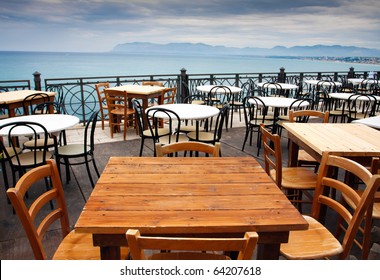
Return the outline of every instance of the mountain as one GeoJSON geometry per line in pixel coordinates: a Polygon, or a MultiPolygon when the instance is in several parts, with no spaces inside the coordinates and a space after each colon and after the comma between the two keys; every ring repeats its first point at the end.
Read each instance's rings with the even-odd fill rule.
{"type": "Polygon", "coordinates": [[[242,48],[219,46],[214,46],[201,43],[179,43],[157,44],[145,42],[135,42],[129,43],[119,44],[113,48],[112,52],[133,53],[166,54],[210,55],[242,55],[265,56],[317,57],[321,57],[325,56],[330,57],[380,57],[380,50],[374,49],[351,46],[332,45],[332,46],[323,45],[305,46],[298,46],[290,47],[278,46],[271,48],[262,48],[250,47],[242,48]]]}

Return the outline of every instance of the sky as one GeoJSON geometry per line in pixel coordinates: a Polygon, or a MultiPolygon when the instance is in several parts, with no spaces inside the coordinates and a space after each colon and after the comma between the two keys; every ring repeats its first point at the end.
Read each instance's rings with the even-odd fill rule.
{"type": "Polygon", "coordinates": [[[271,48],[277,46],[310,46],[319,44],[353,46],[380,49],[380,0],[374,0],[207,0],[138,0],[11,0],[2,2],[0,6],[0,50],[17,51],[109,52],[118,44],[134,42],[148,42],[161,44],[172,43],[202,43],[215,46],[220,45],[239,48],[252,47],[271,48]]]}

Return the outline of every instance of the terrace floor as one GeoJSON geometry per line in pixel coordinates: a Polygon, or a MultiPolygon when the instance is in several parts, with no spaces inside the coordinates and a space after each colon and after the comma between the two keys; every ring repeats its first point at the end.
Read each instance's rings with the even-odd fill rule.
{"type": "MultiPolygon", "coordinates": [[[[0,190],[0,260],[17,260],[34,259],[33,254],[20,222],[16,215],[12,213],[12,207],[7,202],[4,191],[0,190]]],[[[121,133],[115,134],[113,139],[110,138],[108,124],[103,131],[99,123],[96,129],[96,140],[95,155],[97,164],[100,172],[103,170],[110,156],[138,156],[140,145],[140,139],[133,129],[128,130],[127,141],[123,141],[121,133]]],[[[73,227],[91,193],[92,189],[84,166],[77,166],[71,169],[72,175],[71,181],[67,185],[64,171],[62,172],[65,195],[69,211],[69,219],[73,227]]],[[[245,130],[243,119],[241,123],[238,118],[238,114],[234,114],[235,116],[233,127],[223,132],[221,144],[222,154],[225,157],[238,156],[248,157],[253,156],[262,164],[262,150],[258,158],[256,156],[257,151],[255,138],[251,147],[248,142],[244,152],[241,151],[245,130]]],[[[46,236],[44,243],[50,258],[60,242],[60,236],[59,225],[54,229],[49,231],[46,236]]],[[[83,126],[80,125],[67,131],[68,142],[72,142],[81,141],[83,134],[83,126]]],[[[152,141],[146,141],[144,149],[143,156],[153,156],[152,141]]],[[[283,142],[284,161],[287,160],[287,144],[286,131],[283,131],[282,144],[283,142]]],[[[379,253],[370,255],[372,259],[380,259],[379,253]]],[[[375,238],[380,239],[380,233],[378,232],[375,238]]],[[[34,197],[33,193],[28,195],[34,197]]],[[[2,186],[2,178],[0,182],[2,186]]],[[[380,252],[377,248],[376,252],[380,252]]]]}

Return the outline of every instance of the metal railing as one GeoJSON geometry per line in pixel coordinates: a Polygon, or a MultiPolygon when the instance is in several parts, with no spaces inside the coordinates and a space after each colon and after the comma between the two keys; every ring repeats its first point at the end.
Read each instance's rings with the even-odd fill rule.
{"type": "MultiPolygon", "coordinates": [[[[368,72],[355,72],[353,67],[347,72],[292,72],[286,73],[284,67],[277,73],[223,73],[201,74],[188,74],[186,69],[181,69],[179,74],[153,75],[129,76],[82,77],[64,78],[51,78],[41,81],[41,74],[38,72],[33,73],[34,77],[34,89],[39,90],[55,91],[57,94],[56,98],[58,102],[64,103],[69,114],[77,115],[84,124],[94,111],[99,109],[95,85],[102,82],[109,82],[111,86],[116,86],[126,84],[140,84],[144,81],[161,81],[165,87],[177,87],[177,92],[176,101],[181,102],[187,95],[196,93],[196,86],[208,84],[237,86],[242,88],[244,92],[249,92],[254,94],[258,94],[258,89],[257,84],[261,82],[285,82],[299,85],[299,92],[306,88],[305,81],[310,79],[327,80],[340,82],[345,85],[348,78],[367,78],[368,72]]],[[[5,91],[25,89],[31,89],[31,82],[27,80],[21,80],[19,81],[0,81],[0,92],[5,91]]],[[[380,72],[374,74],[379,77],[380,72]]]]}

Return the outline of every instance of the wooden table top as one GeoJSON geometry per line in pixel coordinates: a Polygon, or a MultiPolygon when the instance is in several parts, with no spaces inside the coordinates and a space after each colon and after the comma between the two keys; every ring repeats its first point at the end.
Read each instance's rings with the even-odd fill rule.
{"type": "Polygon", "coordinates": [[[130,228],[138,228],[142,233],[163,234],[215,234],[242,233],[252,230],[260,232],[276,232],[307,229],[307,223],[300,214],[268,176],[256,160],[250,157],[202,158],[183,158],[111,157],[83,210],[75,226],[76,231],[97,234],[124,234],[130,228]]]}
{"type": "Polygon", "coordinates": [[[17,91],[13,91],[5,92],[0,93],[0,104],[8,104],[12,103],[21,102],[25,99],[24,98],[31,94],[38,93],[44,93],[49,95],[50,96],[55,96],[56,94],[56,92],[43,91],[31,90],[21,90],[17,91]]]}
{"type": "Polygon", "coordinates": [[[374,129],[368,126],[362,124],[352,123],[284,123],[284,128],[288,131],[290,139],[306,150],[317,158],[320,158],[324,151],[330,151],[337,155],[348,157],[367,157],[380,156],[380,144],[379,140],[380,136],[380,131],[374,129]]]}
{"type": "Polygon", "coordinates": [[[116,90],[125,91],[130,94],[144,95],[148,95],[156,93],[161,93],[164,89],[165,91],[166,87],[155,86],[145,85],[147,86],[139,85],[123,85],[121,86],[112,87],[109,89],[116,90]]]}

